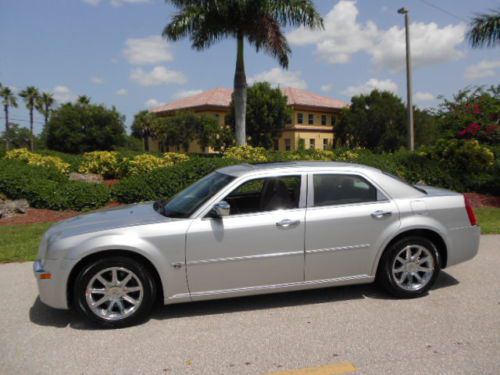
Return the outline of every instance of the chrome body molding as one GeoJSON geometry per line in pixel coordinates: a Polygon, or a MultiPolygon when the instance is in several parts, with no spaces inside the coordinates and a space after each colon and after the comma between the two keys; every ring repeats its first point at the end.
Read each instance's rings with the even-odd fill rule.
{"type": "Polygon", "coordinates": [[[370,247],[370,244],[361,244],[359,245],[341,246],[329,248],[318,249],[306,250],[306,254],[310,254],[321,253],[338,251],[349,250],[368,248],[370,247]]]}
{"type": "Polygon", "coordinates": [[[280,257],[294,255],[303,255],[305,251],[299,250],[301,251],[281,252],[263,254],[251,255],[247,256],[231,257],[218,258],[198,260],[194,261],[188,261],[187,264],[188,266],[212,263],[227,262],[262,259],[280,257]]]}
{"type": "Polygon", "coordinates": [[[266,285],[229,289],[205,291],[178,294],[170,297],[169,299],[171,300],[202,297],[231,294],[237,296],[250,294],[261,291],[282,290],[298,290],[306,287],[320,287],[323,285],[355,281],[364,281],[373,280],[373,277],[366,275],[353,275],[353,276],[333,278],[329,279],[304,281],[280,284],[266,285]]]}

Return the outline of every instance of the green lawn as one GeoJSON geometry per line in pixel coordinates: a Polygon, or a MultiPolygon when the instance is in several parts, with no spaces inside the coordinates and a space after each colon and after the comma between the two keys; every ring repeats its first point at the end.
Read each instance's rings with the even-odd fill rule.
{"type": "MultiPolygon", "coordinates": [[[[34,224],[7,226],[0,226],[0,263],[23,261],[31,261],[36,259],[39,243],[42,235],[48,229],[52,223],[44,223],[40,224],[34,224]]],[[[481,230],[483,234],[500,234],[500,208],[481,208],[475,210],[478,219],[481,226],[481,230]]]]}
{"type": "Polygon", "coordinates": [[[0,263],[23,261],[31,261],[36,259],[39,243],[44,232],[50,227],[52,223],[43,223],[39,224],[33,224],[6,226],[0,226],[0,263]]]}
{"type": "Polygon", "coordinates": [[[500,234],[500,208],[480,208],[475,210],[475,212],[481,227],[481,232],[484,234],[500,234]]]}

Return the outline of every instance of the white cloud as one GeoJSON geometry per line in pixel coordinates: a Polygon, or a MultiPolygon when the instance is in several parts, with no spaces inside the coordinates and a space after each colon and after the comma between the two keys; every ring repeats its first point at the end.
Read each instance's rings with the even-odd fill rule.
{"type": "Polygon", "coordinates": [[[149,109],[163,105],[164,103],[161,102],[156,99],[152,98],[148,100],[143,104],[149,109]]]}
{"type": "Polygon", "coordinates": [[[414,101],[419,103],[431,101],[435,99],[435,97],[432,93],[426,92],[416,92],[414,95],[414,101]]]}
{"type": "Polygon", "coordinates": [[[355,86],[350,86],[341,93],[347,96],[353,96],[361,94],[368,94],[375,89],[381,91],[388,91],[394,93],[398,93],[398,85],[393,81],[389,79],[384,80],[380,80],[372,78],[365,83],[361,85],[355,86]]]}
{"type": "Polygon", "coordinates": [[[500,59],[495,60],[483,60],[476,64],[471,65],[466,68],[464,76],[468,80],[473,80],[486,77],[494,77],[497,73],[497,69],[500,69],[500,59]]]}
{"type": "Polygon", "coordinates": [[[320,90],[324,92],[328,92],[332,91],[333,87],[333,85],[331,84],[325,84],[320,86],[320,90]]]}
{"type": "Polygon", "coordinates": [[[99,85],[104,83],[104,81],[101,77],[93,76],[95,77],[91,77],[91,82],[95,84],[98,84],[99,85]]]}
{"type": "Polygon", "coordinates": [[[150,71],[145,71],[141,68],[133,69],[130,75],[130,79],[134,81],[143,86],[154,86],[170,84],[170,83],[181,84],[185,83],[187,79],[186,79],[185,75],[181,72],[170,70],[162,66],[156,66],[150,71]]]}
{"type": "Polygon", "coordinates": [[[199,89],[195,89],[191,90],[183,90],[178,92],[173,95],[173,98],[178,99],[180,99],[195,95],[199,94],[203,92],[203,90],[199,89]]]}
{"type": "Polygon", "coordinates": [[[156,64],[173,60],[173,55],[166,41],[159,36],[155,35],[151,35],[143,38],[130,38],[125,41],[126,46],[123,50],[123,54],[129,63],[135,65],[156,64]]]}
{"type": "MultiPolygon", "coordinates": [[[[394,26],[386,30],[381,30],[374,22],[369,21],[364,24],[358,22],[357,17],[359,12],[355,1],[340,0],[324,18],[325,29],[321,31],[307,29],[302,27],[290,32],[287,36],[291,44],[300,45],[307,45],[312,44],[316,46],[316,53],[325,61],[332,64],[348,63],[354,53],[364,52],[371,56],[372,60],[377,66],[391,70],[399,70],[405,67],[405,50],[404,27],[394,26]]],[[[467,26],[463,23],[441,27],[434,23],[412,23],[410,27],[412,59],[415,67],[419,67],[460,58],[464,53],[457,48],[463,41],[467,26]]]]}
{"type": "Polygon", "coordinates": [[[60,103],[63,103],[70,102],[76,99],[76,95],[73,93],[71,89],[66,86],[62,85],[59,85],[53,88],[53,95],[55,100],[60,103]]]}
{"type": "MultiPolygon", "coordinates": [[[[124,4],[131,4],[148,3],[151,1],[149,0],[109,0],[109,2],[112,6],[116,7],[120,6],[124,4]]],[[[85,3],[94,6],[98,6],[103,0],[81,0],[85,3]]]]}
{"type": "Polygon", "coordinates": [[[298,71],[285,71],[279,68],[273,68],[273,69],[258,74],[254,76],[248,78],[249,85],[256,82],[260,82],[264,81],[276,86],[292,87],[296,88],[303,89],[307,88],[307,82],[300,78],[302,72],[298,71]]]}
{"type": "Polygon", "coordinates": [[[128,94],[128,91],[127,90],[122,88],[123,89],[120,89],[116,91],[116,95],[120,96],[124,96],[128,94]]]}

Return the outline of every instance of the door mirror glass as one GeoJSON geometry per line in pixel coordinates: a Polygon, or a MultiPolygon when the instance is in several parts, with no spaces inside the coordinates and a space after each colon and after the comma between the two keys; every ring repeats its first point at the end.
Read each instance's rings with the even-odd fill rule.
{"type": "Polygon", "coordinates": [[[220,218],[227,216],[230,214],[230,208],[231,208],[229,203],[225,201],[221,201],[219,202],[213,206],[213,212],[215,217],[220,218]]]}

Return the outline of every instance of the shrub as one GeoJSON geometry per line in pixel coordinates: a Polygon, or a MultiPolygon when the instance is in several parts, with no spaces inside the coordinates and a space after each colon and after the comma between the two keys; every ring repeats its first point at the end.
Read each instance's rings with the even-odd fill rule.
{"type": "Polygon", "coordinates": [[[197,180],[219,168],[239,163],[239,161],[225,158],[207,158],[197,157],[170,167],[165,167],[154,170],[151,173],[132,176],[122,179],[118,184],[113,187],[113,194],[116,200],[125,203],[161,199],[168,199],[197,180]]]}
{"type": "Polygon", "coordinates": [[[189,160],[189,156],[185,154],[181,153],[171,152],[167,152],[163,154],[163,159],[168,163],[175,164],[189,160]]]}
{"type": "Polygon", "coordinates": [[[144,174],[149,173],[156,169],[167,166],[172,165],[172,164],[161,158],[150,154],[142,154],[136,156],[132,159],[128,161],[128,174],[133,175],[144,174]]]}
{"type": "Polygon", "coordinates": [[[102,185],[90,184],[82,182],[69,181],[67,177],[53,169],[43,167],[27,165],[21,161],[0,159],[0,193],[4,194],[11,199],[27,199],[32,207],[59,210],[69,209],[78,210],[83,210],[101,207],[109,201],[110,197],[110,192],[108,188],[102,185]]]}
{"type": "Polygon", "coordinates": [[[98,174],[106,178],[118,178],[124,173],[124,159],[120,158],[117,152],[111,151],[92,151],[94,152],[83,153],[83,159],[78,170],[81,173],[91,173],[98,174]]]}
{"type": "Polygon", "coordinates": [[[33,166],[37,166],[50,169],[54,169],[61,173],[68,173],[70,169],[70,165],[58,157],[54,156],[44,156],[39,154],[33,153],[24,148],[19,149],[14,149],[6,152],[5,159],[10,160],[16,160],[21,161],[29,165],[33,166]]]}
{"type": "Polygon", "coordinates": [[[229,148],[225,153],[223,158],[237,160],[242,160],[256,162],[264,162],[269,161],[267,154],[265,149],[261,147],[253,147],[248,145],[246,146],[238,146],[229,148]]]}

